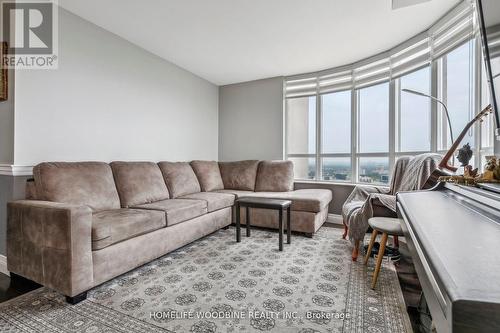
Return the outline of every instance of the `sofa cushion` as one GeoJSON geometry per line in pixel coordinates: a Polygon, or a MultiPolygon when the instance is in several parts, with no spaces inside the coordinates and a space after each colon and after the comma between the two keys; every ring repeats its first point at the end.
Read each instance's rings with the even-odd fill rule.
{"type": "Polygon", "coordinates": [[[171,226],[202,215],[207,214],[207,205],[206,201],[189,199],[171,199],[135,206],[134,208],[162,211],[165,213],[167,226],[171,226]]]}
{"type": "MultiPolygon", "coordinates": [[[[291,200],[292,202],[291,209],[294,211],[302,211],[318,213],[324,209],[332,200],[332,193],[330,190],[322,189],[302,189],[298,190],[285,192],[257,192],[233,193],[239,197],[252,197],[267,198],[291,200]]],[[[225,194],[231,190],[223,190],[225,194]]]]}
{"type": "Polygon", "coordinates": [[[250,196],[254,196],[255,194],[255,192],[251,191],[233,190],[225,189],[223,190],[218,190],[213,192],[216,193],[221,193],[232,194],[234,195],[236,199],[243,197],[250,196]]]}
{"type": "Polygon", "coordinates": [[[125,240],[147,233],[157,230],[166,226],[165,214],[161,211],[133,209],[116,209],[103,211],[93,214],[92,221],[92,250],[98,250],[119,242],[125,240]]]}
{"type": "Polygon", "coordinates": [[[191,165],[196,175],[200,185],[202,191],[206,192],[223,189],[224,185],[222,180],[218,163],[214,161],[192,161],[191,165]]]}
{"type": "Polygon", "coordinates": [[[110,166],[106,163],[98,162],[49,162],[38,164],[33,170],[37,195],[37,199],[41,200],[88,206],[95,212],[105,210],[120,208],[120,202],[110,166]]]}
{"type": "Polygon", "coordinates": [[[332,194],[331,190],[323,189],[301,189],[297,190],[288,192],[255,192],[255,196],[267,198],[287,199],[292,201],[291,209],[295,211],[320,212],[331,202],[332,198],[332,194]]]}
{"type": "Polygon", "coordinates": [[[246,161],[226,162],[219,162],[220,172],[224,187],[224,189],[229,189],[244,190],[253,191],[255,188],[255,184],[259,162],[258,160],[244,160],[246,161]]]}
{"type": "Polygon", "coordinates": [[[332,201],[332,193],[330,190],[322,189],[303,189],[285,192],[255,192],[249,191],[227,190],[225,189],[216,191],[216,193],[230,193],[235,195],[236,199],[244,197],[257,197],[292,200],[291,210],[296,211],[303,211],[316,213],[321,211],[332,201]]]}
{"type": "Polygon", "coordinates": [[[122,207],[128,207],[163,200],[169,198],[168,190],[158,165],[152,162],[112,162],[111,165],[117,188],[120,198],[122,207]]]}
{"type": "Polygon", "coordinates": [[[197,177],[189,163],[185,162],[159,162],[158,164],[160,168],[170,193],[170,198],[176,198],[185,195],[200,192],[201,190],[197,177]]]}
{"type": "Polygon", "coordinates": [[[290,161],[260,161],[256,181],[255,191],[284,192],[293,190],[294,175],[293,168],[293,163],[290,161]]]}
{"type": "Polygon", "coordinates": [[[230,207],[234,204],[235,198],[234,194],[225,193],[207,192],[198,192],[200,193],[195,193],[187,195],[180,197],[182,199],[191,199],[204,200],[207,204],[208,212],[212,212],[223,208],[230,207]]]}

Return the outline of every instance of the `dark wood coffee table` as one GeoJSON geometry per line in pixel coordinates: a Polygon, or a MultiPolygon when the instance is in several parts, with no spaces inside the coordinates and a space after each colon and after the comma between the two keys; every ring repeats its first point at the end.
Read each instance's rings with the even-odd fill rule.
{"type": "Polygon", "coordinates": [[[236,200],[236,241],[241,243],[240,211],[241,207],[246,207],[246,236],[250,238],[250,232],[251,228],[249,208],[259,208],[277,210],[279,213],[279,251],[283,251],[283,225],[284,211],[286,208],[287,214],[287,243],[291,245],[291,200],[286,200],[265,198],[253,197],[243,197],[236,200]]]}

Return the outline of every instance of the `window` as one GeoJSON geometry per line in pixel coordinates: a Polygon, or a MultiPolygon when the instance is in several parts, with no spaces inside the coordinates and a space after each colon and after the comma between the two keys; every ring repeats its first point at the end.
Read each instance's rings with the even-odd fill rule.
{"type": "MultiPolygon", "coordinates": [[[[299,179],[378,184],[389,184],[392,169],[397,158],[404,155],[414,155],[425,152],[444,153],[452,143],[445,114],[441,105],[428,97],[433,96],[447,104],[450,114],[455,138],[472,117],[489,103],[487,93],[484,69],[481,71],[482,58],[479,38],[473,28],[474,7],[468,2],[461,2],[441,20],[424,32],[390,50],[353,64],[309,74],[296,75],[285,79],[286,158],[293,161],[295,166],[295,177],[299,179]],[[415,94],[404,90],[413,90],[415,94]]],[[[470,164],[477,165],[493,152],[493,117],[488,117],[481,125],[477,124],[470,130],[462,144],[469,141],[474,151],[474,159],[470,164]]]]}
{"type": "Polygon", "coordinates": [[[321,96],[322,106],[322,153],[350,153],[351,149],[351,91],[345,91],[343,92],[339,92],[327,94],[321,96]]]}
{"type": "Polygon", "coordinates": [[[321,127],[322,142],[321,157],[321,179],[333,181],[352,181],[352,170],[350,154],[351,152],[351,91],[344,91],[342,92],[337,92],[321,95],[321,112],[322,116],[321,127]]]}
{"type": "Polygon", "coordinates": [[[359,165],[359,183],[377,183],[388,184],[390,176],[389,171],[389,161],[388,157],[360,157],[358,165],[359,165]]]}
{"type": "Polygon", "coordinates": [[[286,128],[287,133],[294,133],[291,135],[287,136],[287,144],[288,154],[310,154],[314,155],[316,150],[316,96],[311,97],[287,99],[287,130],[286,128]]]}
{"type": "Polygon", "coordinates": [[[358,152],[365,153],[389,152],[389,136],[388,132],[389,124],[389,83],[384,83],[377,85],[362,89],[358,91],[359,101],[359,113],[358,117],[359,121],[359,147],[358,152]]]}
{"type": "Polygon", "coordinates": [[[357,160],[358,169],[357,171],[358,177],[357,181],[361,183],[380,183],[384,184],[389,182],[389,83],[383,83],[358,90],[358,124],[357,128],[358,136],[358,149],[357,160]],[[378,156],[371,156],[374,154],[378,156]]]}
{"type": "Polygon", "coordinates": [[[322,180],[339,181],[352,181],[352,174],[351,157],[335,157],[333,158],[322,158],[322,180]]]}
{"type": "Polygon", "coordinates": [[[288,158],[293,162],[294,166],[294,175],[295,179],[310,180],[316,179],[316,159],[314,158],[294,157],[296,158],[288,158]]]}
{"type": "Polygon", "coordinates": [[[430,68],[426,67],[400,78],[398,84],[400,91],[400,95],[399,112],[397,113],[396,128],[397,132],[396,139],[396,152],[422,152],[431,150],[431,100],[426,97],[413,94],[409,92],[402,91],[402,89],[407,89],[429,95],[431,94],[430,87],[430,68]]]}
{"type": "Polygon", "coordinates": [[[286,132],[292,134],[287,136],[287,142],[286,142],[289,159],[293,161],[294,166],[295,179],[316,179],[317,170],[316,169],[316,130],[317,126],[316,117],[317,112],[316,107],[316,96],[310,97],[304,97],[287,99],[286,104],[286,132]]]}
{"type": "MultiPolygon", "coordinates": [[[[479,139],[480,144],[479,151],[479,160],[477,161],[477,165],[480,165],[482,171],[486,163],[486,157],[494,154],[494,134],[495,126],[494,115],[488,115],[479,125],[479,132],[480,130],[479,139]]],[[[480,108],[480,109],[484,109],[490,103],[490,92],[484,62],[482,62],[481,65],[480,108]]]]}
{"type": "Polygon", "coordinates": [[[287,155],[289,160],[293,161],[294,165],[295,178],[307,180],[317,179],[335,181],[352,181],[351,152],[351,91],[343,91],[315,96],[290,98],[286,100],[286,131],[287,155]],[[317,131],[317,121],[318,107],[321,115],[321,126],[317,131]],[[317,143],[317,133],[321,133],[321,140],[317,143]]]}

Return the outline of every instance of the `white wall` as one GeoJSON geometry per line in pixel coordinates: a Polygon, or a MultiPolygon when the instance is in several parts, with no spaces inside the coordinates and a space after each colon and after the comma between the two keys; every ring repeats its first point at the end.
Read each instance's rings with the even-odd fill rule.
{"type": "Polygon", "coordinates": [[[229,85],[220,87],[219,100],[219,160],[224,161],[248,159],[283,159],[283,77],[274,78],[229,85]]]}
{"type": "Polygon", "coordinates": [[[86,21],[60,8],[59,13],[59,70],[17,70],[16,75],[15,135],[14,161],[18,165],[33,165],[42,161],[68,160],[171,160],[218,159],[218,87],[128,42],[121,38],[86,21]]]}

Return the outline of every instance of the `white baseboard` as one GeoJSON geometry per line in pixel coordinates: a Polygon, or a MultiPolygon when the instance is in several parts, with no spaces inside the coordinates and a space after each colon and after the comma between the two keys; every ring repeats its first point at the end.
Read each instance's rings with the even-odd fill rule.
{"type": "Polygon", "coordinates": [[[15,176],[31,176],[33,171],[33,166],[12,165],[8,164],[0,164],[0,175],[15,176]]]}
{"type": "Polygon", "coordinates": [[[341,215],[335,214],[328,214],[328,216],[326,222],[334,224],[343,225],[343,220],[341,215]]]}
{"type": "Polygon", "coordinates": [[[2,273],[6,275],[10,276],[10,274],[8,270],[7,269],[7,257],[3,255],[0,255],[0,273],[2,273]]]}

